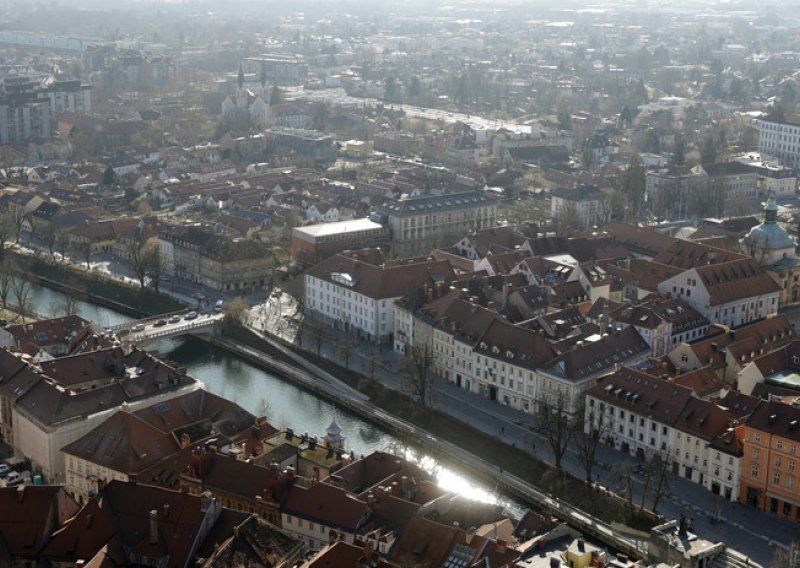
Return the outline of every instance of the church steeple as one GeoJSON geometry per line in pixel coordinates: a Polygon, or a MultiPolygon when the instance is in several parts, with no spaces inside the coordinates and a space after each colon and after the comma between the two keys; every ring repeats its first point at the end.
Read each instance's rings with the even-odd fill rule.
{"type": "Polygon", "coordinates": [[[773,195],[769,199],[765,208],[765,224],[773,224],[773,225],[777,223],[777,214],[778,210],[776,201],[773,195]]]}
{"type": "Polygon", "coordinates": [[[238,73],[238,86],[240,90],[243,88],[244,82],[244,76],[243,63],[240,61],[238,73]]]}

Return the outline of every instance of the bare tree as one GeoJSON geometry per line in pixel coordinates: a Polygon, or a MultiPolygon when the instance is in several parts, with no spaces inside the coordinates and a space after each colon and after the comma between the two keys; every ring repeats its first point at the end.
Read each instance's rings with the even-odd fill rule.
{"type": "Polygon", "coordinates": [[[624,462],[619,462],[614,468],[614,475],[617,485],[618,494],[627,499],[632,509],[633,507],[633,464],[626,461],[624,462]]]}
{"type": "Polygon", "coordinates": [[[16,307],[19,314],[25,323],[27,316],[31,315],[32,309],[32,304],[30,296],[31,291],[31,287],[29,282],[21,273],[17,273],[12,279],[11,284],[12,293],[16,301],[16,307]]]}
{"type": "Polygon", "coordinates": [[[55,226],[50,223],[46,223],[40,227],[37,235],[39,239],[46,247],[51,258],[55,259],[55,249],[57,237],[57,230],[55,226]]]}
{"type": "Polygon", "coordinates": [[[649,468],[653,479],[651,490],[652,496],[651,510],[656,513],[659,504],[663,497],[669,494],[671,490],[669,475],[670,461],[670,454],[662,455],[661,453],[657,453],[652,457],[649,468]]]}
{"type": "Polygon", "coordinates": [[[64,231],[58,230],[56,234],[55,247],[56,251],[61,255],[61,259],[64,260],[65,259],[67,250],[69,246],[69,238],[68,234],[64,231]]]}
{"type": "Polygon", "coordinates": [[[92,244],[88,239],[80,238],[73,243],[73,248],[75,255],[85,261],[87,270],[91,269],[92,244]]]}
{"type": "Polygon", "coordinates": [[[406,358],[401,368],[405,372],[410,393],[426,407],[429,402],[429,393],[434,381],[434,373],[432,372],[433,362],[433,354],[428,346],[415,345],[406,351],[406,358]]]}
{"type": "Polygon", "coordinates": [[[140,229],[135,234],[126,245],[125,252],[130,264],[131,269],[135,277],[139,282],[141,288],[145,288],[147,275],[146,242],[146,236],[140,229]]]}
{"type": "Polygon", "coordinates": [[[238,297],[226,304],[223,310],[223,318],[222,323],[223,329],[228,330],[247,324],[249,316],[250,306],[243,297],[238,297]]]}
{"type": "Polygon", "coordinates": [[[16,240],[17,232],[17,226],[13,212],[7,209],[0,213],[0,260],[4,257],[6,250],[10,244],[16,240]]]}
{"type": "Polygon", "coordinates": [[[563,458],[577,430],[583,423],[583,416],[573,420],[568,414],[569,402],[562,391],[558,391],[555,400],[544,403],[536,418],[536,431],[545,438],[553,454],[556,468],[561,469],[563,458]]]}
{"type": "Polygon", "coordinates": [[[356,345],[353,340],[348,338],[341,342],[339,347],[343,358],[345,363],[345,367],[349,369],[349,363],[352,356],[354,352],[356,345]]]}
{"type": "Polygon", "coordinates": [[[11,293],[13,280],[18,270],[17,265],[10,258],[5,258],[0,261],[0,301],[4,309],[8,307],[8,300],[11,293]]]}
{"type": "Polygon", "coordinates": [[[366,371],[369,373],[370,379],[374,379],[375,375],[376,365],[376,361],[374,355],[370,354],[365,358],[366,371]]]}
{"type": "Polygon", "coordinates": [[[581,416],[586,416],[586,426],[589,431],[583,432],[577,432],[576,448],[584,469],[586,476],[586,483],[592,484],[592,475],[597,449],[609,432],[610,422],[606,414],[605,407],[599,410],[596,406],[589,406],[587,412],[582,411],[578,413],[581,416]]]}
{"type": "Polygon", "coordinates": [[[156,245],[152,244],[145,247],[144,254],[144,262],[146,275],[156,293],[160,293],[160,284],[164,273],[166,269],[166,265],[165,260],[162,256],[159,247],[156,245]]]}
{"type": "Polygon", "coordinates": [[[324,331],[317,325],[313,325],[308,327],[308,331],[311,337],[316,349],[316,354],[319,356],[321,352],[322,343],[323,343],[325,335],[324,331]]]}
{"type": "Polygon", "coordinates": [[[78,310],[78,299],[70,290],[64,295],[64,299],[58,304],[57,308],[58,312],[65,316],[69,316],[77,314],[78,310]]]}

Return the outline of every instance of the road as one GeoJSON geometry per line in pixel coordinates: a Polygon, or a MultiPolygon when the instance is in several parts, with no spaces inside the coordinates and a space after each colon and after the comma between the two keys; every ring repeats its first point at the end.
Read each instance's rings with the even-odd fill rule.
{"type": "MultiPolygon", "coordinates": [[[[794,523],[745,505],[716,500],[711,492],[684,478],[669,474],[670,491],[658,506],[658,512],[668,518],[677,519],[683,514],[693,519],[695,533],[708,540],[724,542],[762,565],[770,564],[775,551],[780,546],[788,544],[798,530],[794,523]]],[[[507,444],[522,448],[541,459],[553,463],[553,456],[545,440],[530,429],[531,416],[448,383],[434,385],[430,403],[437,409],[462,421],[467,417],[471,425],[507,444]]],[[[369,376],[373,369],[371,361],[375,361],[374,370],[375,378],[400,391],[407,391],[406,379],[400,370],[403,359],[402,355],[391,350],[359,342],[357,351],[348,357],[348,367],[369,376]]],[[[291,318],[293,306],[288,298],[271,297],[268,305],[254,308],[252,324],[254,328],[280,334],[290,341],[299,342],[291,318]]],[[[621,463],[641,464],[640,460],[626,453],[604,446],[597,451],[593,481],[613,491],[620,491],[618,471],[621,463]]],[[[351,339],[345,333],[325,327],[325,338],[320,346],[320,355],[345,367],[343,342],[351,339]]],[[[583,479],[586,473],[575,450],[570,448],[563,460],[563,468],[583,479]]],[[[642,478],[634,475],[634,502],[640,502],[643,487],[642,478]]],[[[316,351],[314,335],[306,331],[301,344],[316,351]]],[[[800,306],[796,315],[800,321],[800,306]]]]}

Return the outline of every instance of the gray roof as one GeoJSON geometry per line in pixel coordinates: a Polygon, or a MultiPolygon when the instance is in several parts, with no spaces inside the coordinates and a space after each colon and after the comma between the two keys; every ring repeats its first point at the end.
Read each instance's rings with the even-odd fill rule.
{"type": "Polygon", "coordinates": [[[396,216],[414,216],[429,212],[436,212],[489,205],[494,204],[494,198],[479,192],[464,192],[437,196],[428,196],[384,203],[380,208],[380,213],[396,216]]]}

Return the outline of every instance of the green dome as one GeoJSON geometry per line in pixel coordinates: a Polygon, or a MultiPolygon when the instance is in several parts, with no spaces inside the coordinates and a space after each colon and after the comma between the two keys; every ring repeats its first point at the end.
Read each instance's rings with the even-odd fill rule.
{"type": "Polygon", "coordinates": [[[785,230],[776,224],[763,223],[751,229],[745,238],[748,245],[763,250],[773,250],[789,248],[795,248],[795,243],[785,230]]]}
{"type": "Polygon", "coordinates": [[[774,197],[770,197],[765,208],[765,221],[761,224],[751,229],[745,238],[745,242],[751,247],[761,250],[777,250],[789,248],[795,249],[795,243],[785,230],[777,224],[777,215],[778,209],[774,197]]]}

